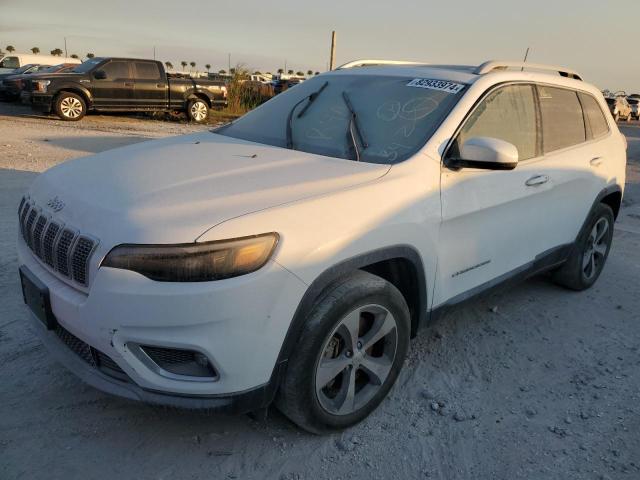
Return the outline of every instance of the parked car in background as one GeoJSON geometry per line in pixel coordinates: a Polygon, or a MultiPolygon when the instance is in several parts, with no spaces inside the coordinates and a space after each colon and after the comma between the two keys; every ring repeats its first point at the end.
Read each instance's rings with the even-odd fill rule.
{"type": "Polygon", "coordinates": [[[81,60],[75,58],[46,55],[22,54],[10,53],[0,60],[0,74],[9,73],[19,73],[14,71],[28,64],[36,64],[50,66],[56,65],[61,63],[82,64],[81,60]]]}
{"type": "Polygon", "coordinates": [[[41,65],[36,69],[16,75],[10,75],[1,80],[0,81],[0,99],[11,101],[19,99],[21,95],[21,92],[29,80],[36,78],[42,75],[58,73],[62,73],[73,70],[78,65],[74,64],[60,64],[53,66],[47,66],[41,65]]]}
{"type": "Polygon", "coordinates": [[[101,57],[88,60],[67,73],[40,76],[29,83],[28,93],[32,107],[47,112],[54,111],[62,120],[75,121],[80,120],[89,111],[115,111],[126,112],[149,111],[178,111],[185,112],[190,120],[197,122],[205,121],[212,106],[226,104],[227,90],[225,84],[204,78],[180,78],[166,73],[162,62],[152,60],[108,57],[101,57]]]}
{"type": "Polygon", "coordinates": [[[518,62],[491,61],[475,67],[407,64],[359,61],[307,80],[220,129],[141,143],[60,164],[36,177],[17,207],[17,251],[24,302],[30,307],[33,329],[52,354],[85,382],[110,393],[155,404],[245,412],[268,407],[273,402],[291,420],[310,432],[325,433],[347,428],[366,418],[384,399],[401,372],[412,336],[446,311],[495,286],[547,271],[558,284],[577,291],[592,288],[606,264],[625,185],[626,143],[598,90],[569,69],[518,62]]]}
{"type": "Polygon", "coordinates": [[[640,96],[637,97],[633,95],[628,97],[627,98],[627,102],[629,103],[631,110],[631,117],[636,120],[640,120],[640,96]]]}
{"type": "Polygon", "coordinates": [[[275,95],[279,94],[303,82],[303,80],[298,78],[290,78],[288,79],[276,79],[271,82],[273,86],[275,95]]]}
{"type": "Polygon", "coordinates": [[[618,95],[620,96],[606,98],[606,102],[613,117],[617,121],[622,120],[627,121],[631,120],[632,113],[632,109],[625,96],[618,95]]]}

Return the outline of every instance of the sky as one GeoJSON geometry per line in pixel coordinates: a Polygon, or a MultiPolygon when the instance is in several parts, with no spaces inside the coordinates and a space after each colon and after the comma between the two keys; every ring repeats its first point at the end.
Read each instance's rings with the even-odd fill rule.
{"type": "Polygon", "coordinates": [[[477,64],[489,59],[521,60],[530,46],[529,61],[565,66],[578,71],[590,82],[603,89],[640,93],[640,30],[636,29],[640,11],[640,0],[467,0],[429,1],[325,0],[318,2],[283,0],[153,0],[0,0],[0,49],[12,44],[18,52],[26,52],[35,45],[44,53],[58,47],[64,50],[64,36],[67,40],[68,53],[83,57],[88,51],[100,56],[130,56],[152,58],[155,46],[156,59],[179,65],[181,61],[195,61],[200,69],[208,62],[215,71],[228,68],[228,53],[233,66],[243,64],[253,70],[275,71],[279,68],[320,71],[328,69],[331,30],[337,31],[337,65],[361,58],[421,61],[426,63],[477,64]]]}

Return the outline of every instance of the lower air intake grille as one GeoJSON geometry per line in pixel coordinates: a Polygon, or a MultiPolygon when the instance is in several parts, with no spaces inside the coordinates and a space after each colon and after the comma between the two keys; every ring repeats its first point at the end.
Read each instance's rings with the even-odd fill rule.
{"type": "Polygon", "coordinates": [[[91,366],[98,369],[103,373],[117,379],[129,382],[131,381],[127,374],[107,355],[92,347],[72,334],[67,330],[58,324],[55,329],[55,333],[65,345],[79,357],[91,366]]]}
{"type": "Polygon", "coordinates": [[[140,346],[141,350],[159,367],[163,370],[172,374],[185,376],[217,378],[217,373],[205,355],[192,350],[168,348],[149,346],[140,346]]]}

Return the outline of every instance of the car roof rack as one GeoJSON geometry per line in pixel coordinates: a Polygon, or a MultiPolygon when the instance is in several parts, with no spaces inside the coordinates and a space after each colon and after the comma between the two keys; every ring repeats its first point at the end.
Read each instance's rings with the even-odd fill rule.
{"type": "Polygon", "coordinates": [[[516,68],[548,71],[555,71],[561,76],[578,80],[583,80],[582,76],[575,71],[562,67],[555,66],[514,61],[506,61],[490,60],[479,65],[473,72],[478,75],[483,75],[496,70],[505,70],[509,68],[516,68]]]}
{"type": "Polygon", "coordinates": [[[369,66],[392,65],[428,65],[423,62],[402,61],[388,60],[362,59],[349,62],[337,67],[337,70],[344,69],[369,66]]]}

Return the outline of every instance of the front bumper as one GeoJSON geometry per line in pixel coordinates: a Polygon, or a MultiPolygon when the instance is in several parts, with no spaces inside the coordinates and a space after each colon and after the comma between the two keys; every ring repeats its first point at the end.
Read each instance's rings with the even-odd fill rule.
{"type": "Polygon", "coordinates": [[[274,262],[270,262],[258,272],[218,282],[186,283],[155,282],[133,272],[109,268],[99,268],[87,296],[45,269],[20,239],[18,246],[19,260],[49,289],[52,311],[61,327],[89,347],[109,357],[125,375],[124,379],[115,379],[89,364],[66,346],[55,332],[47,331],[41,324],[35,325],[42,340],[67,367],[88,383],[109,393],[154,403],[192,408],[209,408],[239,411],[246,405],[267,398],[277,384],[278,356],[291,320],[306,287],[299,279],[274,262]],[[135,345],[195,350],[205,354],[219,375],[210,381],[170,378],[151,368],[136,355],[135,345]]]}
{"type": "Polygon", "coordinates": [[[53,95],[47,94],[41,94],[33,92],[31,95],[30,101],[32,108],[42,111],[47,113],[51,111],[52,107],[53,99],[53,95]]]}

